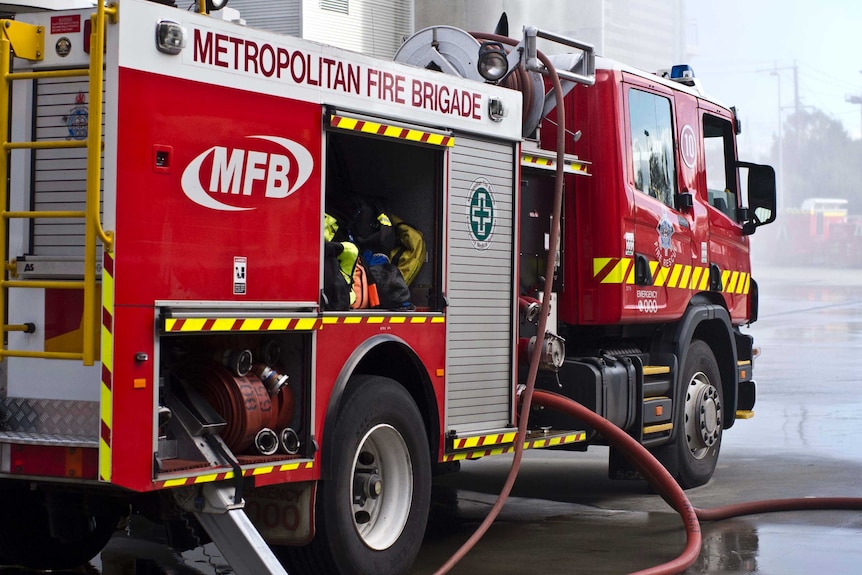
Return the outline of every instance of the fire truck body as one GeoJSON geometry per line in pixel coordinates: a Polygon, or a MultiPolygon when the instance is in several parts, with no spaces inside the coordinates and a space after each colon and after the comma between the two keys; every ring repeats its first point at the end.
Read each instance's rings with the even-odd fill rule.
{"type": "MultiPolygon", "coordinates": [[[[485,455],[511,452],[519,439],[531,448],[555,446],[580,449],[603,440],[574,420],[538,411],[528,437],[517,438],[518,396],[532,347],[543,348],[543,362],[537,385],[576,398],[652,447],[686,487],[706,482],[714,470],[722,431],[753,408],[752,341],[737,328],[756,317],[756,285],[750,278],[747,235],[775,215],[772,169],[749,164],[748,210],[740,196],[733,113],[676,83],[600,60],[593,87],[577,86],[564,100],[569,146],[560,157],[554,147],[555,110],[543,121],[543,97],[484,82],[475,70],[481,43],[448,27],[417,33],[392,63],[142,0],[124,0],[107,9],[21,15],[0,44],[17,55],[4,83],[11,98],[6,221],[6,387],[0,443],[0,490],[21,509],[40,509],[26,529],[7,521],[0,529],[0,558],[38,567],[67,567],[98,552],[130,504],[167,522],[191,512],[228,555],[259,532],[274,544],[288,545],[281,559],[344,573],[398,573],[407,569],[423,537],[432,471],[485,455]],[[421,232],[427,252],[402,306],[392,309],[333,309],[325,218],[361,197],[421,232]],[[565,206],[549,334],[536,334],[535,312],[544,282],[555,163],[565,162],[565,206]]],[[[590,48],[571,43],[584,51],[570,76],[591,85],[593,72],[590,48]]],[[[633,476],[626,464],[611,454],[613,476],[633,476]]],[[[543,89],[537,74],[523,87],[543,89]]]]}

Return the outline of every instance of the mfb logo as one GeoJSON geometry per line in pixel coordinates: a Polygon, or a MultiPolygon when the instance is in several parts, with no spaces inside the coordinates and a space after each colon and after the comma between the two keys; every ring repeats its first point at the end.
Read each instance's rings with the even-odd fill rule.
{"type": "Polygon", "coordinates": [[[255,210],[257,206],[239,205],[249,203],[248,198],[262,193],[265,198],[284,199],[296,191],[308,180],[313,168],[312,154],[301,144],[282,137],[263,135],[252,135],[245,138],[269,141],[278,147],[278,153],[213,146],[194,158],[184,170],[181,180],[182,190],[190,200],[206,208],[225,211],[255,210]],[[210,166],[208,175],[206,169],[201,169],[206,165],[210,166]]]}

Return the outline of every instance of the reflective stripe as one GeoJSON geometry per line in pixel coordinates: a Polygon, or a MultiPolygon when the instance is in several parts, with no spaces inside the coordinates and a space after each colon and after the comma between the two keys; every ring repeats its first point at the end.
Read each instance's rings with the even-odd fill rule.
{"type": "Polygon", "coordinates": [[[100,357],[102,367],[101,374],[100,399],[100,433],[98,457],[99,480],[109,482],[112,476],[112,453],[113,381],[113,336],[112,331],[114,307],[114,262],[112,254],[104,252],[103,261],[102,284],[102,319],[100,357]]]}
{"type": "MultiPolygon", "coordinates": [[[[234,471],[230,471],[185,477],[173,478],[161,481],[156,481],[153,486],[157,489],[199,484],[226,480],[234,477],[234,471]]],[[[276,466],[268,466],[256,467],[243,470],[242,474],[244,477],[264,475],[276,472],[294,471],[301,470],[310,470],[314,468],[314,461],[297,461],[276,466]]]]}
{"type": "Polygon", "coordinates": [[[438,324],[445,323],[445,315],[412,315],[408,316],[400,315],[387,316],[379,315],[347,315],[337,316],[286,318],[164,318],[164,333],[228,332],[237,331],[312,331],[322,329],[326,326],[370,324],[376,325],[387,324],[438,324]]]}
{"type": "MultiPolygon", "coordinates": [[[[556,161],[554,158],[525,153],[521,157],[521,165],[531,167],[540,168],[548,170],[556,169],[556,161]]],[[[587,167],[590,163],[572,158],[564,158],[563,168],[564,172],[569,173],[586,175],[590,175],[587,167]]]]}
{"type": "MultiPolygon", "coordinates": [[[[453,446],[457,449],[465,449],[458,452],[445,454],[443,460],[447,462],[469,459],[477,459],[483,457],[511,453],[516,449],[514,443],[517,433],[500,434],[454,439],[453,446]],[[485,449],[474,449],[474,447],[485,447],[485,449]]],[[[587,434],[581,430],[557,436],[549,437],[542,437],[525,441],[524,449],[537,449],[585,441],[587,434]]]]}
{"type": "Polygon", "coordinates": [[[331,115],[330,120],[330,127],[391,138],[400,139],[443,147],[453,147],[456,140],[450,135],[386,124],[338,115],[331,115]]]}
{"type": "MultiPolygon", "coordinates": [[[[660,266],[659,261],[649,261],[650,272],[653,278],[652,286],[703,291],[709,289],[709,283],[710,273],[709,268],[679,264],[674,264],[671,268],[660,266]]],[[[635,269],[631,258],[611,258],[603,257],[593,259],[593,276],[600,284],[634,284],[635,269]]],[[[721,274],[722,282],[722,293],[746,295],[750,292],[751,277],[749,273],[741,271],[723,270],[721,274]]]]}

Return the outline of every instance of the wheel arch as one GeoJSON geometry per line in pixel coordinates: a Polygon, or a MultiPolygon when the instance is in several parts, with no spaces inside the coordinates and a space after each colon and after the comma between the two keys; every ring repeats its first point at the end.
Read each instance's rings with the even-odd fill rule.
{"type": "Polygon", "coordinates": [[[439,450],[439,413],[431,380],[418,355],[403,339],[392,335],[381,335],[371,338],[355,349],[343,367],[335,382],[327,407],[321,442],[323,453],[321,460],[323,480],[331,477],[331,470],[326,455],[329,451],[333,425],[337,418],[346,397],[351,377],[358,375],[377,375],[394,380],[407,390],[416,404],[422,416],[433,465],[439,450]]]}
{"type": "MultiPolygon", "coordinates": [[[[708,345],[714,354],[722,381],[724,429],[734,426],[738,391],[737,353],[734,330],[729,313],[723,306],[712,303],[709,299],[703,298],[698,301],[694,301],[676,327],[670,346],[679,359],[679,365],[683,365],[691,343],[694,339],[700,339],[708,345]]],[[[682,384],[677,380],[677,389],[682,384]]]]}

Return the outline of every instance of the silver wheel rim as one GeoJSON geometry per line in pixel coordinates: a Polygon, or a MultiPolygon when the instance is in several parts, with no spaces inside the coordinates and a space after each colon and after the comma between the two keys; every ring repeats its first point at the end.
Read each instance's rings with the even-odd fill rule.
{"type": "Polygon", "coordinates": [[[370,548],[378,551],[387,549],[398,540],[407,522],[413,497],[413,470],[409,451],[401,434],[392,425],[380,424],[369,430],[361,441],[353,459],[353,483],[351,493],[351,500],[354,526],[361,540],[370,548]]]}
{"type": "Polygon", "coordinates": [[[707,375],[702,372],[697,372],[692,376],[686,392],[685,411],[685,430],[687,444],[692,456],[696,459],[703,459],[707,454],[709,450],[720,438],[722,426],[720,397],[717,389],[711,384],[707,375]]]}

